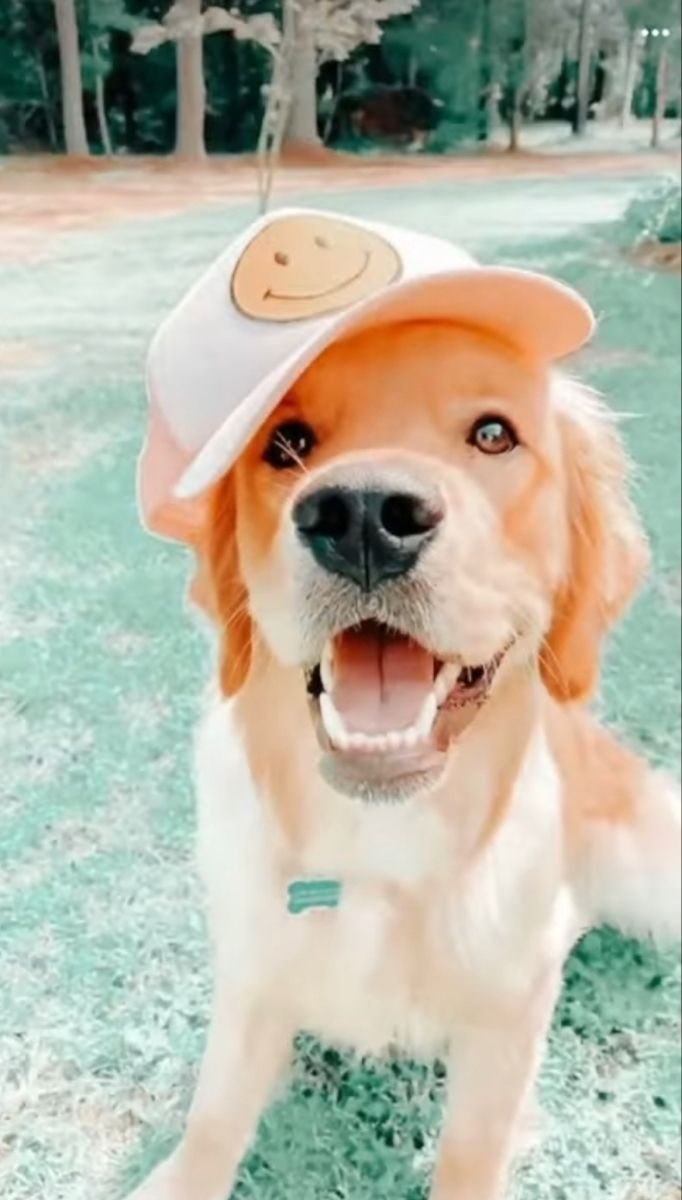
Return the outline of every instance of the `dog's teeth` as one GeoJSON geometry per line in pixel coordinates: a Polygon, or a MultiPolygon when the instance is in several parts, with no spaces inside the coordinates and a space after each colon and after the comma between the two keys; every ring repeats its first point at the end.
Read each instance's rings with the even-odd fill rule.
{"type": "Polygon", "coordinates": [[[350,749],[353,751],[360,753],[365,753],[372,749],[372,743],[373,739],[368,735],[362,734],[353,734],[349,737],[350,749]]]}
{"type": "Polygon", "coordinates": [[[432,690],[427,697],[423,704],[421,712],[410,733],[414,730],[417,742],[425,740],[430,733],[436,718],[438,709],[438,702],[435,694],[435,690],[432,690]]]}
{"type": "Polygon", "coordinates": [[[437,705],[443,704],[455,686],[461,670],[454,664],[446,664],[441,669],[435,681],[433,692],[437,705]]]}
{"type": "Polygon", "coordinates": [[[380,735],[366,734],[361,735],[354,735],[357,739],[357,747],[360,753],[369,754],[375,754],[380,753],[383,745],[383,739],[380,735]]]}
{"type": "Polygon", "coordinates": [[[373,754],[378,755],[415,749],[419,745],[427,741],[437,715],[438,707],[436,698],[433,692],[426,698],[417,721],[407,729],[390,731],[384,734],[371,734],[348,731],[329,694],[325,691],[319,698],[321,717],[327,734],[335,749],[344,753],[373,754]]]}
{"type": "Polygon", "coordinates": [[[320,670],[322,682],[324,689],[327,693],[331,694],[333,690],[334,679],[333,662],[333,647],[330,640],[325,645],[320,665],[320,670]]]}
{"type": "Polygon", "coordinates": [[[341,716],[336,709],[330,695],[323,691],[319,699],[321,716],[326,731],[333,745],[343,750],[347,749],[350,739],[341,716]]]}

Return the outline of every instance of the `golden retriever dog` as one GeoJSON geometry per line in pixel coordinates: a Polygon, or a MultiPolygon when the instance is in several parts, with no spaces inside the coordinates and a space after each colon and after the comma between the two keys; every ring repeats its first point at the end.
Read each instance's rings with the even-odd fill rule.
{"type": "Polygon", "coordinates": [[[417,1056],[441,1053],[454,1068],[432,1187],[431,1200],[503,1200],[545,1046],[567,955],[594,923],[611,922],[631,933],[665,938],[679,935],[680,828],[677,789],[603,729],[587,707],[598,686],[602,640],[629,604],[647,567],[647,543],[629,495],[627,459],[612,414],[592,393],[559,374],[554,365],[485,329],[440,318],[404,320],[335,338],[290,384],[228,469],[196,498],[182,533],[199,560],[192,595],[210,617],[217,638],[217,676],[198,737],[199,857],[215,950],[215,1001],[206,1051],[184,1136],[174,1154],[135,1192],[135,1200],[225,1200],[300,1029],[370,1053],[396,1045],[417,1056]]]}

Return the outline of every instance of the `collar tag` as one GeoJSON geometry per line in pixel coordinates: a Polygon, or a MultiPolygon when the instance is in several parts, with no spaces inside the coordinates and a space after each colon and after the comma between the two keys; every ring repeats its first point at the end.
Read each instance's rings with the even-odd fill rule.
{"type": "Polygon", "coordinates": [[[294,880],[288,887],[288,912],[293,915],[299,915],[314,909],[334,909],[339,906],[342,895],[342,885],[340,881],[319,879],[317,880],[294,880]]]}

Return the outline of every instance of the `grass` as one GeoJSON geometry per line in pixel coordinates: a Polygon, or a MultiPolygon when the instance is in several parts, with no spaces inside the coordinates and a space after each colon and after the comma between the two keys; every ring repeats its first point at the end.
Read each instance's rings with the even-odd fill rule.
{"type": "MultiPolygon", "coordinates": [[[[134,505],[134,466],[145,415],[141,365],[144,346],[157,321],[250,211],[238,205],[63,236],[51,260],[2,268],[3,313],[0,500],[3,514],[0,572],[0,1188],[4,1200],[115,1200],[178,1136],[203,1042],[210,990],[200,898],[190,866],[194,806],[189,775],[190,740],[207,665],[203,643],[181,606],[186,568],[183,552],[148,539],[139,531],[134,505]]],[[[680,656],[679,285],[669,276],[648,274],[618,258],[609,225],[586,225],[596,215],[614,218],[633,195],[631,180],[505,184],[504,197],[491,185],[317,198],[321,205],[388,217],[462,238],[486,256],[548,269],[581,286],[603,317],[600,339],[582,367],[628,417],[624,428],[639,467],[639,501],[654,543],[655,565],[648,589],[611,645],[602,702],[611,721],[658,762],[679,765],[680,656]]],[[[571,961],[541,1085],[546,1116],[539,1144],[520,1171],[514,1200],[679,1200],[679,974],[677,960],[600,930],[585,941],[571,961]]],[[[268,1113],[236,1191],[241,1200],[424,1200],[444,1087],[438,1064],[359,1062],[302,1036],[288,1088],[268,1113]]]]}

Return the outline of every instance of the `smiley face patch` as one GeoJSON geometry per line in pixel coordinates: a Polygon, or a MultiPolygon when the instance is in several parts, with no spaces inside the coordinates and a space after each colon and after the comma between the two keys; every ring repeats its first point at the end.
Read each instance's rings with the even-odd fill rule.
{"type": "Polygon", "coordinates": [[[307,214],[272,220],[249,244],[239,260],[232,279],[232,297],[236,307],[245,315],[262,321],[287,322],[321,316],[350,306],[373,295],[399,278],[402,268],[398,253],[385,239],[369,230],[337,219],[307,214]]]}

